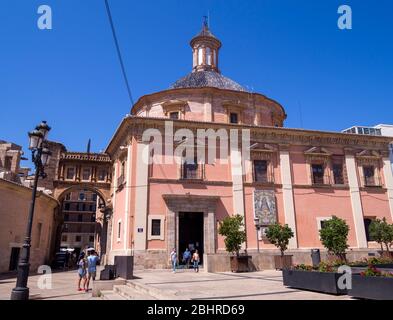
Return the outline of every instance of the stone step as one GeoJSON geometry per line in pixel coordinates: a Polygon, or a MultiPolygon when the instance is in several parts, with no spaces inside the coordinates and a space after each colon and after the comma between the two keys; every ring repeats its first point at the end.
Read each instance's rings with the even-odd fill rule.
{"type": "Polygon", "coordinates": [[[156,300],[156,298],[152,296],[147,293],[139,291],[132,287],[127,285],[116,285],[118,286],[114,286],[114,292],[122,297],[127,300],[156,300]]]}
{"type": "Polygon", "coordinates": [[[121,295],[117,293],[112,290],[102,290],[101,293],[101,299],[104,300],[127,300],[126,298],[121,295]]]}
{"type": "Polygon", "coordinates": [[[126,286],[130,287],[133,290],[141,293],[141,294],[150,296],[158,300],[184,300],[188,299],[182,296],[180,292],[174,290],[166,289],[159,289],[142,283],[137,281],[138,280],[131,280],[127,281],[126,286]]]}

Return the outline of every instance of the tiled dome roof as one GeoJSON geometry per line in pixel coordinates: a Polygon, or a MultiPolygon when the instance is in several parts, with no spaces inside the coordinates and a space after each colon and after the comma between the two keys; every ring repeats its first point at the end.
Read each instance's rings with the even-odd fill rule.
{"type": "Polygon", "coordinates": [[[171,89],[178,88],[192,88],[213,87],[217,88],[238,91],[247,91],[246,89],[237,83],[215,71],[199,71],[190,73],[184,77],[175,82],[171,87],[171,89]]]}

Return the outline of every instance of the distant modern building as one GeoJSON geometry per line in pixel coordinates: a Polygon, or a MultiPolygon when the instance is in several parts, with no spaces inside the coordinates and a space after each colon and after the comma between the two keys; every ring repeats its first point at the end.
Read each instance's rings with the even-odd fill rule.
{"type": "Polygon", "coordinates": [[[350,128],[346,129],[341,132],[345,133],[360,134],[368,135],[385,136],[389,136],[393,137],[393,125],[380,124],[372,127],[368,126],[354,126],[350,128]]]}
{"type": "Polygon", "coordinates": [[[342,131],[343,133],[358,134],[368,135],[379,136],[383,136],[392,137],[392,142],[390,145],[390,157],[392,165],[392,171],[393,169],[393,125],[381,124],[380,124],[373,127],[361,126],[354,126],[350,128],[346,129],[342,131]]]}

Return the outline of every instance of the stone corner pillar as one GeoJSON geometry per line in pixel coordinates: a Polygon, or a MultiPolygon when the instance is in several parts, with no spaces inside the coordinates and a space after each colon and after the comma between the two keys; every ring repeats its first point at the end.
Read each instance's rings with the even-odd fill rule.
{"type": "Polygon", "coordinates": [[[368,246],[364,222],[364,218],[360,192],[357,171],[355,156],[350,150],[345,150],[345,160],[348,177],[353,217],[358,248],[367,248],[368,246]]]}
{"type": "Polygon", "coordinates": [[[297,249],[298,247],[296,219],[293,190],[292,173],[290,159],[289,146],[285,145],[281,145],[279,154],[281,173],[283,196],[284,210],[285,222],[292,230],[294,234],[294,237],[290,239],[288,247],[290,249],[297,249]]]}

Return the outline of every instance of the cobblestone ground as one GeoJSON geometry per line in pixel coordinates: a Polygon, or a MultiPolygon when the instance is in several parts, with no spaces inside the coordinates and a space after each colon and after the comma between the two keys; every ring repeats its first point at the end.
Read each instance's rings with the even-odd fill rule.
{"type": "MultiPolygon", "coordinates": [[[[281,272],[270,270],[258,272],[238,274],[230,273],[205,273],[202,271],[196,274],[191,270],[180,270],[174,274],[167,270],[148,270],[146,271],[136,271],[135,275],[137,278],[133,280],[147,286],[173,294],[180,295],[184,298],[190,299],[219,300],[243,299],[258,300],[340,300],[350,299],[346,296],[335,296],[293,289],[283,286],[281,272]]],[[[91,292],[87,293],[77,291],[77,275],[76,271],[66,271],[52,274],[52,289],[38,289],[38,282],[40,275],[34,275],[29,278],[30,295],[31,299],[44,300],[94,300],[100,298],[92,298],[91,292]]],[[[3,276],[0,276],[0,299],[9,299],[11,290],[15,285],[15,276],[3,276]]]]}

